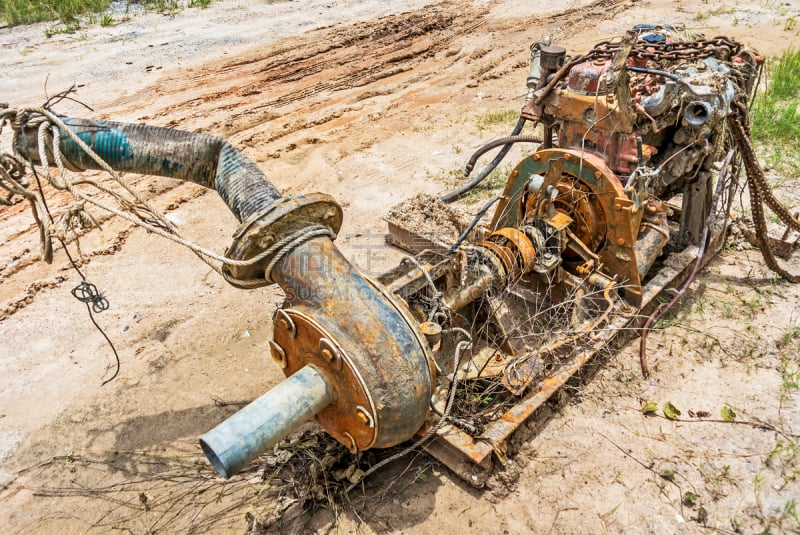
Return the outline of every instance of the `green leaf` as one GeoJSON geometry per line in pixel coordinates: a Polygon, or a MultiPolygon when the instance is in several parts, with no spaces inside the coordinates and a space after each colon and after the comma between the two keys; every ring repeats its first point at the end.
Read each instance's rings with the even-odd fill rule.
{"type": "Polygon", "coordinates": [[[700,507],[697,512],[697,515],[695,519],[698,523],[705,525],[707,523],[708,519],[708,514],[706,510],[702,507],[700,507]]]}
{"type": "Polygon", "coordinates": [[[683,497],[683,501],[685,505],[690,506],[690,507],[696,505],[698,498],[698,496],[694,493],[690,491],[686,491],[683,497]]]}
{"type": "Polygon", "coordinates": [[[679,416],[681,415],[681,411],[675,407],[672,403],[668,402],[663,404],[662,409],[665,417],[671,420],[675,420],[679,416]]]}
{"type": "Polygon", "coordinates": [[[675,472],[672,470],[662,470],[659,474],[662,478],[669,481],[673,481],[675,476],[675,472]]]}
{"type": "Polygon", "coordinates": [[[727,405],[721,409],[721,415],[724,421],[731,422],[735,421],[736,415],[735,411],[727,405]]]}
{"type": "Polygon", "coordinates": [[[643,414],[647,415],[648,414],[653,414],[657,411],[657,407],[658,407],[657,403],[650,401],[652,402],[647,402],[643,404],[642,409],[641,409],[643,414]]]}

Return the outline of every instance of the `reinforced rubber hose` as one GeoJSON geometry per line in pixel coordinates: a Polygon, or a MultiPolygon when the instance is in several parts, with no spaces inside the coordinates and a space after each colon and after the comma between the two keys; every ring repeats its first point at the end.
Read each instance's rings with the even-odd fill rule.
{"type": "Polygon", "coordinates": [[[485,203],[483,207],[479,211],[473,218],[469,224],[457,239],[455,243],[448,249],[448,254],[451,254],[456,251],[474,228],[480,220],[493,205],[503,197],[500,196],[495,196],[485,203]]]}
{"type": "MultiPolygon", "coordinates": [[[[505,157],[514,144],[505,144],[494,158],[481,172],[468,182],[459,188],[440,197],[441,201],[447,203],[454,201],[473,189],[484,180],[497,166],[505,157]]],[[[526,119],[521,116],[509,137],[519,135],[525,123],[526,119]]]]}
{"type": "Polygon", "coordinates": [[[465,167],[465,176],[469,176],[474,168],[476,162],[483,154],[496,147],[502,145],[508,145],[521,142],[526,143],[541,143],[542,141],[540,136],[529,134],[522,135],[511,135],[493,140],[478,149],[472,156],[465,167]]]}
{"type": "MultiPolygon", "coordinates": [[[[175,178],[192,182],[216,190],[240,222],[275,202],[281,195],[256,164],[221,137],[167,128],[135,124],[71,118],[63,117],[61,121],[115,170],[175,178]]],[[[99,169],[98,164],[71,139],[62,134],[59,147],[66,167],[79,171],[99,169]]],[[[35,163],[40,163],[36,130],[30,126],[18,140],[18,150],[35,163]]],[[[52,151],[48,148],[48,159],[52,151]]]]}

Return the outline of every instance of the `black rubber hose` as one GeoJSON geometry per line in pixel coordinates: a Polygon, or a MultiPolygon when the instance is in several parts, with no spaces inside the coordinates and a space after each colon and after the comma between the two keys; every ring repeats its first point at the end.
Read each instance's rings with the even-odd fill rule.
{"type": "Polygon", "coordinates": [[[529,134],[523,134],[521,135],[512,135],[496,139],[488,143],[481,147],[473,154],[465,167],[465,176],[469,176],[474,168],[476,162],[483,154],[496,147],[502,145],[509,145],[522,142],[523,143],[541,143],[542,141],[540,136],[529,134]]]}
{"type": "MultiPolygon", "coordinates": [[[[454,201],[473,189],[484,180],[497,166],[505,157],[514,144],[505,144],[494,158],[481,172],[468,182],[459,188],[440,197],[441,201],[447,203],[454,201]]],[[[512,131],[511,136],[517,136],[521,131],[526,121],[527,120],[521,116],[516,125],[512,131]]]]}
{"type": "Polygon", "coordinates": [[[485,203],[485,204],[474,217],[469,224],[457,239],[455,243],[448,249],[448,254],[455,252],[486,213],[496,202],[502,198],[501,196],[496,196],[485,203]]]}
{"type": "MultiPolygon", "coordinates": [[[[253,161],[237,150],[226,140],[216,136],[154,126],[71,118],[62,118],[63,123],[116,171],[154,175],[186,180],[216,190],[240,222],[263,210],[282,196],[253,161]]],[[[66,134],[62,132],[59,148],[66,167],[79,171],[100,169],[97,163],[66,134]]],[[[36,128],[30,127],[20,136],[18,150],[35,163],[40,163],[36,128]]],[[[53,157],[48,150],[48,158],[53,157]]]]}

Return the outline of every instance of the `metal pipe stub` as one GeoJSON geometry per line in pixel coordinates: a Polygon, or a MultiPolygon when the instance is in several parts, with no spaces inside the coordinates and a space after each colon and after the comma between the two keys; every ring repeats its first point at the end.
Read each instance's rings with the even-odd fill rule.
{"type": "Polygon", "coordinates": [[[270,350],[273,357],[282,367],[285,374],[289,377],[308,366],[313,366],[326,376],[336,394],[336,400],[316,414],[316,419],[333,437],[346,446],[352,453],[370,448],[375,444],[379,431],[376,405],[353,357],[313,318],[300,311],[280,309],[275,317],[274,340],[270,342],[270,350]]]}
{"type": "Polygon", "coordinates": [[[335,394],[324,374],[313,366],[306,366],[200,437],[201,448],[217,472],[224,477],[229,477],[239,471],[251,460],[267,449],[272,447],[299,425],[312,418],[318,412],[335,401],[335,394]]]}

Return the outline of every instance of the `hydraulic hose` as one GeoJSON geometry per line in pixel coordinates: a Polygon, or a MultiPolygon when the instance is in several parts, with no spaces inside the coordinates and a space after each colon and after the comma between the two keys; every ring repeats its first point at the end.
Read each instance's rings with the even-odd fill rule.
{"type": "Polygon", "coordinates": [[[502,145],[508,145],[521,142],[524,143],[541,143],[542,141],[541,137],[536,135],[525,134],[523,135],[507,136],[493,140],[481,147],[473,154],[465,167],[465,176],[469,176],[474,168],[476,162],[483,154],[496,147],[502,145]]]}
{"type": "MultiPolygon", "coordinates": [[[[153,126],[61,117],[61,121],[116,171],[155,175],[190,181],[216,190],[240,222],[264,210],[281,198],[280,193],[253,161],[237,150],[225,139],[215,136],[153,126]]],[[[79,171],[100,169],[97,163],[68,136],[61,134],[59,148],[65,165],[72,170],[79,171]]],[[[40,163],[37,130],[32,126],[24,128],[24,134],[18,137],[18,150],[33,162],[40,163]]],[[[52,136],[48,140],[48,159],[52,158],[52,136]]]]}
{"type": "Polygon", "coordinates": [[[483,207],[479,211],[457,239],[455,243],[448,249],[448,254],[451,254],[457,250],[474,228],[490,208],[503,197],[499,196],[495,196],[485,203],[483,207]]]}
{"type": "MultiPolygon", "coordinates": [[[[456,200],[474,188],[489,176],[489,174],[501,163],[512,147],[514,143],[510,143],[504,145],[494,158],[481,172],[468,182],[459,188],[440,197],[441,201],[447,203],[456,200]]],[[[514,137],[519,135],[527,120],[521,116],[509,137],[514,137]]]]}

